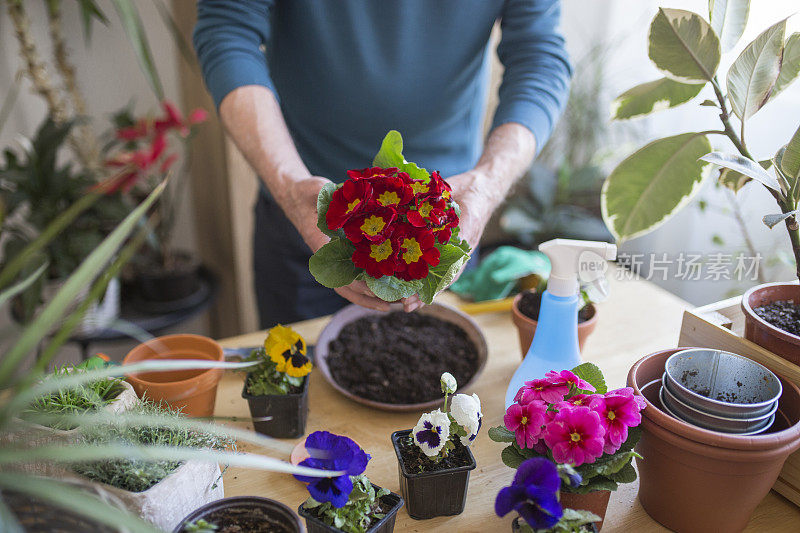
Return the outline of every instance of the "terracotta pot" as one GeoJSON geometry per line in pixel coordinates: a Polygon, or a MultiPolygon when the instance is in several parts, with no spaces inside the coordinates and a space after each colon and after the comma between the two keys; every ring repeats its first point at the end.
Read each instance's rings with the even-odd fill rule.
{"type": "MultiPolygon", "coordinates": [[[[394,530],[396,515],[399,510],[403,505],[404,501],[398,494],[391,492],[381,498],[381,502],[390,508],[383,518],[369,528],[366,533],[392,533],[394,530]]],[[[327,524],[305,509],[302,503],[298,509],[298,513],[306,519],[307,533],[334,533],[343,531],[327,524]]],[[[379,485],[372,484],[376,491],[382,489],[379,485]]]]}
{"type": "Polygon", "coordinates": [[[608,489],[600,491],[595,491],[584,494],[580,494],[565,492],[560,492],[560,502],[563,509],[587,510],[600,517],[600,521],[595,523],[597,531],[601,530],[603,525],[611,493],[608,489]]]}
{"type": "Polygon", "coordinates": [[[226,523],[219,513],[227,513],[230,518],[240,518],[263,527],[272,526],[269,530],[284,533],[300,533],[303,529],[298,516],[287,506],[279,502],[267,498],[251,496],[240,496],[220,499],[207,504],[195,510],[185,517],[174,529],[172,533],[183,533],[186,526],[202,519],[215,525],[220,529],[227,527],[235,528],[237,524],[226,523]]]}
{"type": "Polygon", "coordinates": [[[643,434],[635,450],[645,458],[637,461],[640,479],[639,499],[646,512],[662,525],[679,532],[710,531],[738,532],[745,528],[753,511],[775,482],[788,455],[800,448],[800,388],[782,378],[783,393],[779,401],[779,417],[767,433],[753,436],[737,436],[702,429],[673,418],[664,412],[658,399],[659,383],[667,358],[679,349],[656,352],[643,358],[630,369],[627,382],[638,393],[644,396],[647,404],[642,413],[643,434]]]}
{"type": "MultiPolygon", "coordinates": [[[[524,358],[528,351],[532,342],[538,322],[521,313],[518,306],[520,300],[524,292],[515,295],[512,305],[512,318],[518,332],[522,358],[524,358]]],[[[586,340],[596,327],[598,319],[597,309],[592,302],[587,304],[590,311],[590,318],[582,323],[578,323],[578,337],[579,347],[582,352],[586,340]]]]}
{"type": "MultiPolygon", "coordinates": [[[[147,397],[156,401],[164,400],[174,408],[182,408],[184,414],[196,417],[213,416],[217,387],[223,373],[222,369],[198,369],[161,372],[150,372],[128,375],[127,379],[140,397],[146,393],[147,397]]],[[[123,365],[149,360],[188,359],[200,359],[216,361],[224,361],[223,348],[212,339],[198,335],[180,334],[160,337],[152,339],[133,348],[124,358],[123,365]]]]}
{"type": "Polygon", "coordinates": [[[407,470],[400,451],[399,441],[410,434],[412,430],[403,430],[392,433],[391,438],[398,461],[399,482],[401,495],[405,499],[407,512],[411,518],[419,520],[442,516],[450,516],[457,515],[463,512],[466,502],[470,471],[476,468],[476,462],[469,447],[467,451],[470,461],[468,465],[429,472],[411,472],[407,470]]]}
{"type": "Polygon", "coordinates": [[[250,378],[249,372],[244,383],[241,395],[247,401],[253,422],[254,430],[259,433],[274,438],[297,438],[304,435],[308,412],[308,393],[310,380],[308,375],[304,379],[301,391],[293,394],[252,395],[247,392],[247,384],[250,378]],[[256,420],[254,419],[272,417],[268,420],[256,420]]]}
{"type": "Polygon", "coordinates": [[[761,318],[754,312],[754,308],[772,303],[781,300],[786,300],[800,303],[800,285],[793,283],[783,283],[779,282],[760,285],[748,290],[742,297],[741,306],[745,316],[745,338],[791,362],[800,365],[800,337],[780,329],[761,318]]]}

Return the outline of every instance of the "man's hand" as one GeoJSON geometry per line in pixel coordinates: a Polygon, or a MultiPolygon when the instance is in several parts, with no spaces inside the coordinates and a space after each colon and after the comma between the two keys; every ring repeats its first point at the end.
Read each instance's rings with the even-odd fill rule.
{"type": "Polygon", "coordinates": [[[481,195],[481,184],[488,182],[488,178],[481,170],[474,169],[445,179],[452,188],[453,199],[457,202],[461,210],[461,215],[459,223],[459,236],[469,244],[470,248],[475,249],[479,242],[485,227],[488,222],[494,208],[485,194],[481,195]]]}

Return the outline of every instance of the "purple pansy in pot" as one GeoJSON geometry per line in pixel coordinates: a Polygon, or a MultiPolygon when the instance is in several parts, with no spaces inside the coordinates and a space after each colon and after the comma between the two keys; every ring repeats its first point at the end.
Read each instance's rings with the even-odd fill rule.
{"type": "Polygon", "coordinates": [[[311,496],[319,502],[330,502],[334,507],[341,508],[347,503],[353,488],[353,483],[350,476],[357,476],[363,473],[371,456],[365,452],[350,438],[333,434],[326,431],[317,431],[312,433],[307,437],[305,447],[312,456],[299,463],[301,466],[334,471],[344,471],[343,475],[330,478],[323,478],[295,475],[298,480],[308,483],[308,490],[311,496]]]}
{"type": "Polygon", "coordinates": [[[429,457],[437,456],[449,439],[450,433],[450,417],[438,409],[424,414],[420,418],[417,424],[412,430],[413,439],[415,444],[429,457]]]}
{"type": "Polygon", "coordinates": [[[559,522],[564,513],[558,499],[558,494],[561,482],[558,470],[554,463],[542,456],[525,460],[519,467],[514,478],[512,485],[501,489],[496,498],[495,507],[496,514],[502,517],[512,511],[517,511],[529,526],[535,530],[550,528],[559,522]]]}

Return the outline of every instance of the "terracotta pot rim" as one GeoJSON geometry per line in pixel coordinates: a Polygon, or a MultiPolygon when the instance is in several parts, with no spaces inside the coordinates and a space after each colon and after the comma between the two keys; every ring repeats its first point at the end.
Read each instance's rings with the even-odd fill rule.
{"type": "MultiPolygon", "coordinates": [[[[222,368],[210,368],[203,371],[197,375],[186,379],[166,382],[153,382],[141,379],[135,374],[126,374],[126,379],[148,388],[155,389],[167,387],[171,388],[177,385],[185,385],[191,382],[204,381],[208,378],[216,376],[215,382],[222,378],[222,368]]],[[[211,338],[202,335],[192,334],[173,334],[154,338],[138,345],[129,351],[123,359],[122,365],[133,364],[130,360],[131,354],[143,345],[148,345],[157,341],[163,342],[179,338],[189,338],[202,341],[212,347],[217,354],[215,361],[224,361],[224,353],[221,345],[211,338]]],[[[149,357],[139,361],[152,360],[149,357]]]]}
{"type": "MultiPolygon", "coordinates": [[[[642,412],[642,416],[669,433],[688,441],[716,448],[745,451],[768,451],[786,446],[800,446],[800,420],[796,421],[792,426],[779,432],[761,435],[745,436],[730,435],[697,427],[673,418],[659,409],[644,396],[647,407],[642,412]]],[[[640,386],[636,379],[637,372],[644,362],[652,358],[669,353],[673,353],[686,348],[682,347],[651,353],[638,360],[629,371],[627,381],[628,385],[634,388],[636,394],[641,394],[640,386]]],[[[784,394],[788,392],[800,397],[800,389],[795,385],[779,375],[783,382],[784,394]]]]}
{"type": "Polygon", "coordinates": [[[771,282],[752,287],[745,292],[742,297],[741,304],[742,309],[747,317],[758,323],[760,327],[768,330],[772,335],[776,336],[785,341],[795,344],[800,344],[800,336],[792,334],[773,325],[762,318],[756,313],[750,304],[750,299],[756,292],[770,287],[781,286],[787,286],[800,287],[797,282],[771,282]]]}
{"type": "MultiPolygon", "coordinates": [[[[524,293],[535,293],[536,291],[532,289],[528,289],[517,294],[512,301],[512,311],[515,318],[523,324],[526,324],[530,326],[536,326],[538,321],[532,319],[521,312],[518,307],[519,301],[524,293]]],[[[593,326],[598,320],[598,312],[597,308],[593,302],[588,302],[586,305],[592,309],[592,315],[588,320],[578,323],[578,328],[588,328],[593,326]]]]}

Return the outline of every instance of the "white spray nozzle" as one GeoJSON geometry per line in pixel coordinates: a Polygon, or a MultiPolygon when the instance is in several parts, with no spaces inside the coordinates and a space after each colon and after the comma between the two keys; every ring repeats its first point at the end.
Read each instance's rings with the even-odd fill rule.
{"type": "Polygon", "coordinates": [[[554,239],[539,245],[539,250],[549,257],[551,265],[551,271],[548,283],[548,291],[555,296],[567,297],[575,295],[579,291],[578,276],[596,279],[603,274],[606,260],[612,260],[616,258],[617,249],[616,245],[604,242],[564,239],[554,239]],[[593,272],[596,268],[598,272],[593,272]]]}

